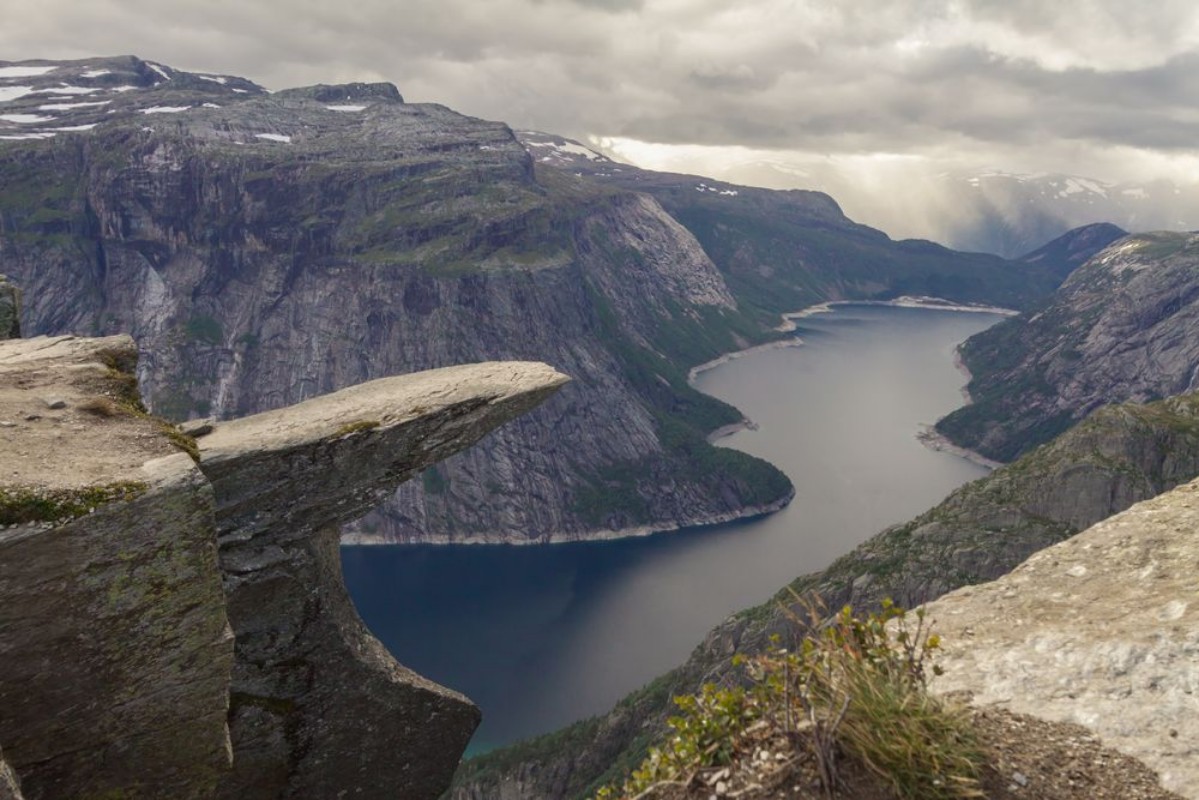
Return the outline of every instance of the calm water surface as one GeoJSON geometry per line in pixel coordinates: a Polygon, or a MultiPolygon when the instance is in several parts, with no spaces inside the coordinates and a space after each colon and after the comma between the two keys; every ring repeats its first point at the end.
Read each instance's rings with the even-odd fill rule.
{"type": "Polygon", "coordinates": [[[485,718],[470,747],[476,753],[607,710],[617,699],[683,661],[708,631],[731,612],[763,602],[793,577],[822,567],[889,524],[903,521],[939,502],[951,489],[986,472],[962,458],[925,449],[914,437],[918,429],[960,405],[963,380],[951,361],[956,344],[1000,319],[995,315],[870,306],[846,306],[801,321],[804,346],[763,351],[728,363],[699,376],[698,388],[737,406],[761,427],[725,438],[720,442],[767,459],[788,473],[798,493],[786,510],[763,519],[632,540],[522,547],[462,546],[343,547],[345,579],[363,620],[402,663],[473,698],[485,718]]]}

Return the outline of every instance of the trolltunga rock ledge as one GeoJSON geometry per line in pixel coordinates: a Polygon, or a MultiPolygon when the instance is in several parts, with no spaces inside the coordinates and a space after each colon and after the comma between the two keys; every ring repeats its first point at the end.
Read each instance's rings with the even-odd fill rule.
{"type": "Polygon", "coordinates": [[[567,380],[551,368],[534,362],[477,364],[375,381],[265,414],[220,424],[199,442],[198,461],[173,447],[164,427],[131,407],[136,351],[130,338],[44,338],[0,343],[0,748],[26,800],[70,796],[435,798],[444,790],[480,715],[472,703],[400,666],[362,626],[342,585],[336,525],[367,511],[399,483],[543,401],[567,380]]]}

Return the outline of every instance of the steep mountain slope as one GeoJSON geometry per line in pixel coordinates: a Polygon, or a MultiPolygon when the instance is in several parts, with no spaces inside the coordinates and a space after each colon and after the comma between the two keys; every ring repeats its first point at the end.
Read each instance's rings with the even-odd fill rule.
{"type": "Polygon", "coordinates": [[[1137,234],[1117,241],[1070,275],[1061,288],[1040,308],[1008,320],[968,340],[961,349],[962,360],[973,376],[968,388],[973,402],[938,422],[938,430],[955,442],[997,460],[1008,460],[1057,434],[1101,404],[1131,400],[1144,401],[1195,390],[1199,369],[1199,235],[1172,233],[1137,234]]]}
{"type": "Polygon", "coordinates": [[[813,191],[756,189],[687,175],[653,172],[617,163],[573,141],[543,133],[519,132],[519,137],[539,165],[595,179],[604,185],[647,192],[695,235],[724,275],[736,297],[773,312],[791,311],[816,302],[847,299],[888,299],[903,295],[929,295],[958,301],[1024,308],[1061,282],[1034,264],[1014,263],[986,254],[954,252],[932,242],[916,240],[892,241],[885,233],[849,220],[830,196],[813,191]]]}
{"type": "Polygon", "coordinates": [[[795,631],[778,604],[792,604],[794,594],[818,593],[831,609],[850,602],[857,608],[872,607],[888,596],[909,607],[960,587],[990,580],[1007,573],[1031,554],[1127,507],[1199,477],[1199,393],[1146,405],[1129,403],[1103,408],[1049,444],[954,492],[942,503],[909,522],[889,528],[820,572],[798,578],[770,603],[738,614],[713,630],[684,665],[624,699],[608,714],[467,762],[456,777],[455,800],[583,797],[588,789],[607,782],[638,761],[672,709],[671,698],[730,673],[733,652],[752,653],[767,646],[772,635],[791,636],[795,631]]]}
{"type": "Polygon", "coordinates": [[[1019,257],[1020,261],[1037,265],[1045,269],[1061,283],[1074,271],[1103,249],[1121,237],[1128,235],[1127,231],[1109,223],[1096,223],[1073,229],[1037,248],[1019,257]]]}
{"type": "Polygon", "coordinates": [[[708,431],[741,418],[735,410],[689,388],[686,367],[775,334],[740,312],[720,275],[694,239],[652,200],[552,173],[540,178],[507,127],[461,116],[439,106],[405,104],[393,85],[316,86],[271,94],[240,78],[193,75],[128,57],[0,68],[5,101],[0,144],[0,259],[27,296],[25,333],[130,331],[140,345],[143,393],[153,410],[177,418],[197,415],[238,416],[282,406],[371,378],[488,359],[541,359],[576,379],[565,391],[533,415],[401,489],[401,498],[357,527],[359,537],[382,539],[524,541],[723,520],[776,507],[791,495],[787,478],[764,462],[706,444],[708,431]]]}

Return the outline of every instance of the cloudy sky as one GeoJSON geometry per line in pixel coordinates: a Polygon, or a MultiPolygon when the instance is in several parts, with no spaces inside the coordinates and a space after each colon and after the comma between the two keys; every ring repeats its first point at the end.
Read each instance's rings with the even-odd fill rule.
{"type": "Polygon", "coordinates": [[[240,74],[273,89],[318,82],[389,80],[411,101],[441,102],[465,113],[606,143],[611,150],[649,166],[683,167],[715,160],[768,159],[866,165],[1066,172],[1112,180],[1134,177],[1199,175],[1199,3],[1187,0],[742,0],[166,0],[0,0],[0,59],[67,58],[130,53],[185,69],[240,74]]]}

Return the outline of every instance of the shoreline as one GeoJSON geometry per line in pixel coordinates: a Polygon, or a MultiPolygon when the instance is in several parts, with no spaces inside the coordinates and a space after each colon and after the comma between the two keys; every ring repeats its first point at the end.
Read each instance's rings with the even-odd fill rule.
{"type": "Polygon", "coordinates": [[[938,452],[944,452],[964,459],[992,471],[1005,465],[1003,463],[989,459],[973,450],[956,445],[940,433],[931,425],[924,424],[916,434],[916,439],[928,449],[938,452]]]}
{"type": "Polygon", "coordinates": [[[746,507],[736,512],[728,512],[697,520],[682,522],[666,522],[635,526],[619,529],[598,529],[568,534],[550,534],[545,537],[534,539],[524,537],[496,540],[473,537],[450,539],[443,536],[424,538],[418,541],[391,541],[367,534],[341,534],[340,546],[362,546],[366,547],[385,546],[431,545],[512,546],[548,545],[608,541],[678,532],[692,528],[697,528],[762,517],[782,510],[795,498],[795,491],[793,487],[786,495],[773,503],[746,507]]]}
{"type": "MultiPolygon", "coordinates": [[[[939,452],[945,452],[962,458],[992,471],[1005,464],[988,458],[974,450],[956,444],[935,429],[935,423],[922,425],[915,437],[927,448],[939,452]]],[[[974,402],[967,388],[973,375],[962,360],[960,345],[954,349],[953,365],[966,381],[959,390],[964,401],[964,405],[970,405],[974,402]]]]}
{"type": "Polygon", "coordinates": [[[988,313],[1006,316],[1015,316],[1022,312],[1016,310],[997,306],[989,306],[978,304],[958,303],[940,298],[925,296],[911,296],[906,295],[890,300],[845,300],[827,301],[793,312],[784,313],[783,316],[790,326],[787,330],[794,330],[795,326],[793,320],[812,316],[816,314],[832,312],[836,306],[856,305],[881,306],[978,313],[988,313]]]}

